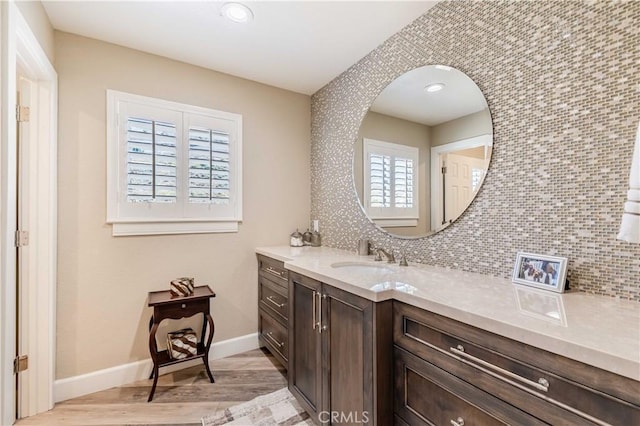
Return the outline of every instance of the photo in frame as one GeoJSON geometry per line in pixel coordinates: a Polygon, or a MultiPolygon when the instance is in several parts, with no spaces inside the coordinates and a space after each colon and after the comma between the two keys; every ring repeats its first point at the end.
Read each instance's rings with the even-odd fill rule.
{"type": "Polygon", "coordinates": [[[514,283],[556,292],[560,293],[564,292],[566,281],[568,259],[564,257],[551,256],[520,252],[517,255],[513,275],[513,281],[514,283]]]}

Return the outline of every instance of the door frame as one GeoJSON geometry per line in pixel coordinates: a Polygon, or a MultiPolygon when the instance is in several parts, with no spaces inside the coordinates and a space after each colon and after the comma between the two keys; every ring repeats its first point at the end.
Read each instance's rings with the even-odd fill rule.
{"type": "Polygon", "coordinates": [[[57,243],[57,74],[27,23],[13,1],[0,3],[0,95],[2,107],[0,114],[0,203],[3,207],[0,216],[0,325],[0,424],[12,424],[15,420],[16,398],[20,397],[21,407],[20,418],[48,410],[53,407],[53,389],[55,358],[55,322],[57,243]],[[24,324],[21,339],[26,339],[29,354],[29,370],[23,377],[26,392],[22,397],[16,395],[13,362],[16,351],[16,251],[14,237],[17,209],[16,194],[17,173],[16,112],[17,68],[33,82],[32,89],[32,118],[29,124],[29,152],[36,154],[29,159],[35,170],[28,170],[29,175],[27,192],[29,197],[30,219],[29,224],[30,242],[28,246],[30,263],[29,272],[23,285],[26,298],[20,308],[27,313],[28,324],[24,324]]]}
{"type": "Polygon", "coordinates": [[[431,171],[430,175],[431,195],[430,205],[431,217],[431,231],[437,231],[449,225],[447,224],[443,225],[438,219],[442,216],[440,213],[442,208],[441,204],[442,196],[442,174],[440,168],[440,155],[446,153],[457,151],[464,149],[473,148],[481,146],[485,146],[485,157],[486,155],[486,150],[493,146],[493,134],[485,134],[481,135],[437,146],[431,148],[430,163],[430,167],[431,171]]]}

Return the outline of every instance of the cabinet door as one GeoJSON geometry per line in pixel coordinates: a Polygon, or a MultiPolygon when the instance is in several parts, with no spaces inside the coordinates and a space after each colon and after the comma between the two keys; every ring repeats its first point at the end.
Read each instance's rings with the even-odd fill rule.
{"type": "Polygon", "coordinates": [[[373,302],[324,284],[322,299],[323,368],[325,372],[323,388],[323,411],[319,417],[320,422],[328,424],[353,425],[374,424],[373,397],[373,347],[374,343],[372,326],[373,318],[373,302]]]}
{"type": "Polygon", "coordinates": [[[305,409],[315,418],[322,409],[322,390],[321,335],[318,329],[320,292],[321,288],[321,283],[312,279],[290,272],[289,295],[290,308],[289,321],[289,345],[290,349],[289,364],[289,389],[294,394],[305,409]]]}

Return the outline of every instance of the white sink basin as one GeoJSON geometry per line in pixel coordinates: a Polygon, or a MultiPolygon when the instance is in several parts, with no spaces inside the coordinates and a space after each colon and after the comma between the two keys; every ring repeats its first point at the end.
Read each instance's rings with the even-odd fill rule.
{"type": "Polygon", "coordinates": [[[388,265],[383,263],[361,262],[337,262],[330,265],[333,268],[337,269],[341,269],[350,271],[363,273],[364,272],[391,272],[393,271],[388,265]]]}

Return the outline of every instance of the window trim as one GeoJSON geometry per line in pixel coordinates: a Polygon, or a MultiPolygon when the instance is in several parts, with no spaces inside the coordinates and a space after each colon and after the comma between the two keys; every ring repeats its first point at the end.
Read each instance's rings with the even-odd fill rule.
{"type": "Polygon", "coordinates": [[[418,179],[419,161],[419,148],[397,143],[388,142],[367,138],[363,138],[363,176],[364,180],[363,185],[364,210],[368,217],[375,223],[381,226],[390,227],[417,226],[417,222],[419,218],[419,183],[418,179]],[[410,158],[414,161],[413,172],[413,208],[385,207],[371,207],[370,187],[371,189],[369,155],[371,153],[381,154],[376,149],[386,152],[394,152],[394,155],[406,158],[410,158]]]}
{"type": "MultiPolygon", "coordinates": [[[[242,221],[242,176],[242,115],[134,94],[108,89],[106,93],[107,103],[107,163],[107,207],[106,222],[113,225],[113,236],[140,235],[179,234],[233,232],[238,232],[238,223],[242,221]],[[135,217],[123,216],[120,211],[123,200],[120,195],[123,164],[120,162],[123,146],[120,139],[120,102],[175,111],[183,115],[181,125],[188,122],[187,116],[198,115],[233,121],[235,134],[234,151],[229,163],[233,171],[233,207],[231,213],[223,216],[169,217],[159,217],[154,215],[135,217]]],[[[184,132],[180,136],[180,150],[184,150],[184,132]]]]}

